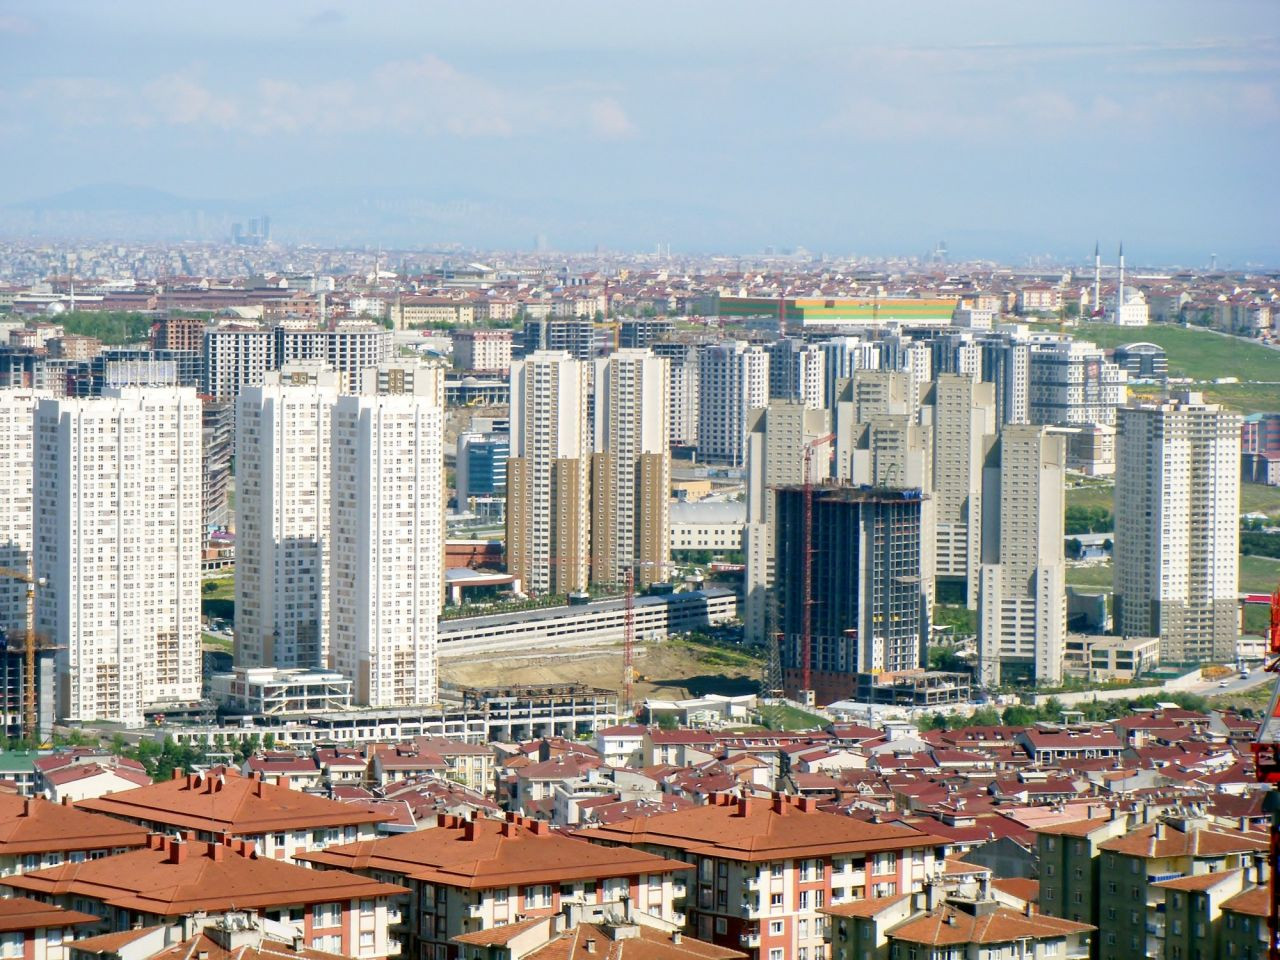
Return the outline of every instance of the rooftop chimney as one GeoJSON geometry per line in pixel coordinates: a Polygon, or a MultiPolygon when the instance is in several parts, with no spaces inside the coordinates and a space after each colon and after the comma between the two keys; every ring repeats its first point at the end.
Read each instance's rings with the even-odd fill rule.
{"type": "Polygon", "coordinates": [[[32,815],[33,805],[33,800],[30,798],[24,798],[23,805],[22,816],[27,817],[32,815]]]}
{"type": "Polygon", "coordinates": [[[169,843],[167,862],[171,864],[180,864],[184,862],[186,858],[187,843],[176,839],[169,843]]]}
{"type": "Polygon", "coordinates": [[[220,862],[224,860],[226,847],[222,844],[217,842],[210,842],[208,845],[209,858],[215,862],[220,862]]]}
{"type": "Polygon", "coordinates": [[[172,767],[171,778],[173,780],[179,780],[183,779],[184,773],[181,767],[172,767]]]}
{"type": "Polygon", "coordinates": [[[671,941],[673,945],[680,945],[682,941],[682,935],[681,931],[677,930],[672,932],[671,937],[671,941]]]}

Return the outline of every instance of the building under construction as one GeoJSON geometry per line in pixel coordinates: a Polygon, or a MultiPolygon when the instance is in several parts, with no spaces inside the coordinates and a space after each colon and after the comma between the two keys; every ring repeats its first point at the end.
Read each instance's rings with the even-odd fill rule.
{"type": "Polygon", "coordinates": [[[824,484],[812,487],[810,503],[803,485],[776,488],[775,567],[775,597],[783,688],[787,696],[804,701],[808,689],[819,704],[854,698],[859,676],[919,670],[929,627],[927,596],[921,574],[921,510],[924,497],[921,491],[824,484]]]}

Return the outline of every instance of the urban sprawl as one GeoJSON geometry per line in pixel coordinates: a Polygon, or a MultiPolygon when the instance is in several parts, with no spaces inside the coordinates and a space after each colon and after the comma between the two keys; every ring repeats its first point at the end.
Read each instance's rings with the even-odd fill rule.
{"type": "Polygon", "coordinates": [[[738,257],[317,249],[276,244],[265,216],[227,244],[0,243],[0,813],[0,956],[31,960],[394,957],[439,960],[1262,960],[1271,944],[1275,734],[1267,663],[1280,636],[1280,327],[1280,274],[1126,266],[1123,246],[1051,268],[948,262],[944,246],[919,260],[873,261],[774,253],[738,257]]]}

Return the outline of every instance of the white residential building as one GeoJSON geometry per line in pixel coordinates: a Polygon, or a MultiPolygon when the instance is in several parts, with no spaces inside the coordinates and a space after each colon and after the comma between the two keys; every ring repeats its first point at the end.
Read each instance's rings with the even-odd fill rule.
{"type": "Polygon", "coordinates": [[[590,510],[592,517],[592,581],[604,584],[622,583],[630,570],[635,583],[644,585],[666,579],[670,556],[670,455],[667,445],[667,361],[644,349],[622,349],[595,363],[594,386],[595,429],[590,510]]]}
{"type": "Polygon", "coordinates": [[[277,366],[277,355],[275,338],[272,330],[262,326],[239,323],[209,329],[204,332],[204,351],[202,375],[202,392],[219,402],[232,401],[243,387],[260,385],[264,382],[266,373],[277,366]]]}
{"type": "Polygon", "coordinates": [[[381,381],[390,391],[339,397],[332,411],[330,625],[330,664],[353,680],[356,703],[374,708],[433,703],[438,699],[437,659],[437,626],[443,595],[444,501],[443,440],[443,371],[440,367],[388,364],[366,382],[381,381]]]}
{"type": "Polygon", "coordinates": [[[330,488],[330,440],[332,411],[338,396],[337,375],[323,364],[287,365],[282,372],[268,372],[264,386],[242,388],[236,404],[236,664],[243,667],[320,668],[328,664],[329,614],[330,488]]]}
{"type": "Polygon", "coordinates": [[[1006,425],[983,474],[983,551],[979,593],[979,651],[981,680],[990,686],[1019,669],[1027,671],[1038,685],[1052,685],[1061,681],[1067,622],[1064,544],[1066,437],[1044,426],[1006,425]]]}
{"type": "Polygon", "coordinates": [[[508,571],[519,578],[527,590],[540,594],[563,594],[586,589],[589,569],[589,502],[591,438],[588,428],[589,367],[563,351],[537,351],[511,365],[510,456],[507,461],[507,533],[508,571]]]}
{"type": "MultiPolygon", "coordinates": [[[[30,567],[33,533],[33,435],[35,409],[41,395],[27,388],[0,388],[0,567],[26,572],[30,567]]],[[[8,631],[13,636],[21,636],[26,626],[26,584],[12,577],[0,577],[0,630],[8,631]]]]}
{"type": "Polygon", "coordinates": [[[1033,344],[1029,357],[1028,380],[1028,410],[1030,423],[1057,425],[1114,425],[1117,408],[1126,401],[1128,372],[1106,359],[1104,351],[1092,343],[1072,340],[1033,344]]]}
{"type": "Polygon", "coordinates": [[[698,355],[699,349],[697,344],[677,341],[660,341],[652,345],[654,354],[668,360],[668,446],[696,446],[698,441],[699,410],[700,406],[698,380],[699,372],[698,355]]]}
{"type": "Polygon", "coordinates": [[[201,457],[202,405],[193,388],[121,388],[96,399],[41,399],[35,418],[36,501],[34,550],[36,573],[48,579],[37,598],[38,628],[57,644],[57,714],[67,721],[109,721],[131,726],[142,725],[146,709],[169,703],[195,701],[201,695],[200,562],[202,539],[201,457]]]}
{"type": "Polygon", "coordinates": [[[699,353],[699,407],[698,451],[701,459],[738,466],[745,465],[749,411],[767,406],[769,402],[769,355],[763,348],[740,341],[725,341],[703,346],[699,353]]]}
{"type": "Polygon", "coordinates": [[[1115,622],[1122,635],[1160,636],[1162,661],[1180,663],[1232,660],[1238,631],[1237,606],[1239,531],[1241,418],[1193,392],[1183,392],[1161,402],[1141,403],[1121,408],[1118,418],[1114,554],[1115,622]]]}

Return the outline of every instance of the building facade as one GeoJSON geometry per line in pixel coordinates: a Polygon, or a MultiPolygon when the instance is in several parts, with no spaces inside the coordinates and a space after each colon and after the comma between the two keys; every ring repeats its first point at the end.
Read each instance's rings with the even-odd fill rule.
{"type": "Polygon", "coordinates": [[[745,465],[749,411],[769,405],[769,355],[763,348],[740,341],[726,341],[702,346],[699,353],[699,409],[698,450],[700,459],[737,466],[745,465]]]}
{"type": "Polygon", "coordinates": [[[201,458],[201,402],[192,389],[125,389],[101,398],[42,400],[35,417],[36,501],[34,553],[36,574],[48,580],[38,595],[37,627],[57,644],[58,715],[68,721],[109,721],[140,727],[146,710],[168,703],[192,702],[201,695],[200,566],[202,535],[201,458]]]}
{"type": "Polygon", "coordinates": [[[984,471],[983,501],[991,508],[983,511],[982,558],[979,591],[979,655],[982,680],[993,685],[1016,671],[1028,671],[1037,684],[1055,684],[1061,681],[1067,622],[1064,541],[1066,438],[1043,427],[1006,425],[984,471]]]}
{"type": "Polygon", "coordinates": [[[563,351],[539,351],[511,365],[511,456],[507,462],[507,536],[508,568],[531,592],[564,594],[585,589],[588,582],[590,538],[589,504],[591,440],[587,420],[590,379],[588,367],[563,351]]]}
{"type": "Polygon", "coordinates": [[[1114,568],[1115,622],[1123,635],[1161,636],[1163,662],[1181,663],[1234,659],[1238,624],[1236,605],[1238,578],[1241,419],[1239,415],[1204,401],[1198,392],[1183,392],[1158,403],[1137,403],[1120,410],[1117,441],[1114,568]]]}
{"type": "Polygon", "coordinates": [[[338,396],[338,377],[326,367],[316,364],[287,367],[283,373],[267,373],[263,386],[242,388],[236,403],[237,498],[236,503],[236,664],[247,667],[316,668],[328,666],[332,415],[338,396]]]}
{"type": "Polygon", "coordinates": [[[443,598],[444,534],[443,407],[443,370],[438,367],[390,364],[378,369],[371,382],[385,384],[382,392],[340,397],[333,409],[330,604],[330,665],[354,680],[356,703],[372,707],[396,707],[436,702],[438,698],[437,625],[443,598]]]}

